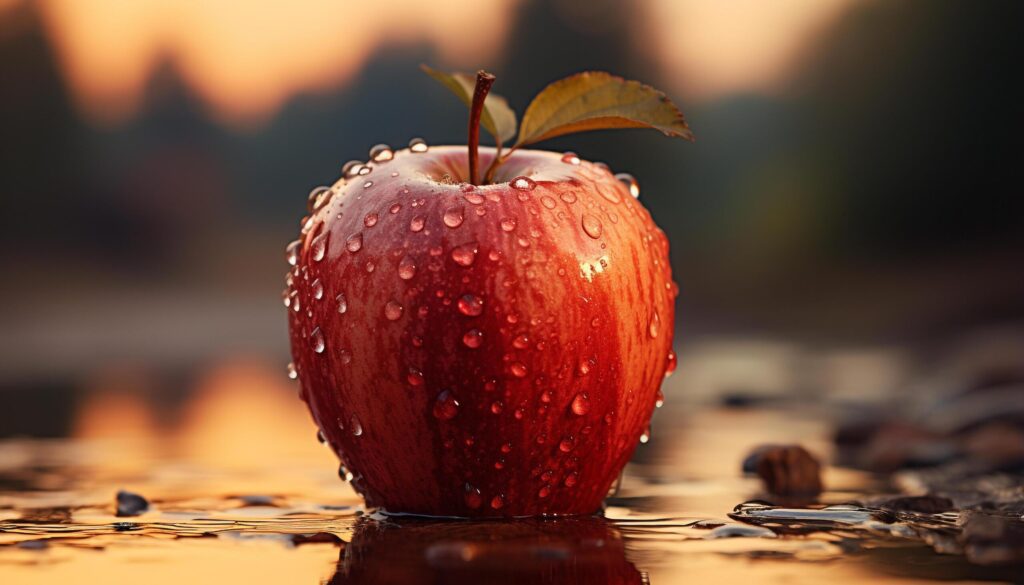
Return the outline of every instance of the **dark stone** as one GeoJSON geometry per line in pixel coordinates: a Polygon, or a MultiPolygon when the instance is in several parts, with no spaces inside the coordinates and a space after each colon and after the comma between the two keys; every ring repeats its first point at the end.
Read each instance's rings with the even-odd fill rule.
{"type": "Polygon", "coordinates": [[[141,495],[123,490],[119,490],[116,496],[116,516],[123,517],[137,516],[147,511],[149,507],[149,501],[141,495]]]}
{"type": "Polygon", "coordinates": [[[822,467],[817,458],[800,445],[768,445],[757,448],[744,461],[742,470],[755,473],[763,480],[766,490],[776,495],[815,495],[824,490],[820,475],[822,467]]]}

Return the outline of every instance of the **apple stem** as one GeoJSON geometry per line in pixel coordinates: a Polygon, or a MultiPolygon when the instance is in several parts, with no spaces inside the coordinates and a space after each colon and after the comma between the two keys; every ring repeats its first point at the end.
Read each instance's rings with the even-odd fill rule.
{"type": "Polygon", "coordinates": [[[479,155],[478,151],[479,141],[480,122],[484,107],[485,100],[495,80],[495,76],[483,70],[478,70],[471,106],[468,130],[469,168],[470,181],[474,186],[479,184],[478,168],[479,164],[479,155]]]}

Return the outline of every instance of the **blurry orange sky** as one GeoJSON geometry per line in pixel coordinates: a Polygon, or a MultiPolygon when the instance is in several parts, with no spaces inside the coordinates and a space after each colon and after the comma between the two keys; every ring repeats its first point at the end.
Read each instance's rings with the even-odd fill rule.
{"type": "MultiPolygon", "coordinates": [[[[46,26],[81,109],[96,123],[114,123],[128,119],[137,107],[146,80],[161,60],[173,60],[186,80],[223,122],[252,123],[267,119],[293,94],[342,86],[379,46],[426,42],[435,47],[446,66],[472,68],[498,61],[519,0],[467,0],[343,2],[328,0],[221,2],[196,0],[41,0],[46,26]]],[[[646,50],[657,62],[682,99],[693,103],[743,91],[773,91],[800,54],[801,47],[855,0],[644,0],[644,38],[654,39],[646,50]]],[[[11,0],[0,0],[0,10],[15,3],[11,0]]]]}

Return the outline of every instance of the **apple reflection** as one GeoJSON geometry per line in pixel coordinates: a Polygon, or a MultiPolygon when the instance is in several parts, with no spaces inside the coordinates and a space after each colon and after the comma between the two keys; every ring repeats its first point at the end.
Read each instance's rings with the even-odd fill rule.
{"type": "Polygon", "coordinates": [[[588,516],[558,519],[526,519],[511,521],[434,521],[419,519],[363,519],[357,524],[351,542],[342,550],[335,575],[328,583],[337,585],[346,584],[472,583],[503,584],[535,583],[540,584],[647,584],[645,577],[626,557],[622,535],[603,517],[588,516]]]}

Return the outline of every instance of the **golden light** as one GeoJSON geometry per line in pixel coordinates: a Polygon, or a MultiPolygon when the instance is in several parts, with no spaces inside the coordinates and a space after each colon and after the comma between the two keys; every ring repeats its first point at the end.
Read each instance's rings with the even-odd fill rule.
{"type": "Polygon", "coordinates": [[[481,66],[501,47],[510,19],[508,12],[515,0],[424,2],[416,0],[382,0],[371,2],[344,2],[325,0],[210,2],[198,0],[92,0],[46,0],[42,3],[46,25],[80,105],[94,120],[113,122],[126,118],[137,108],[146,80],[162,59],[175,63],[186,80],[212,108],[217,118],[230,122],[251,122],[272,115],[288,96],[341,84],[360,69],[368,55],[380,46],[430,43],[447,63],[463,66],[481,66]]]}

